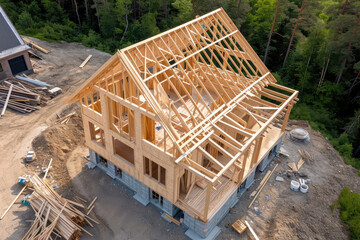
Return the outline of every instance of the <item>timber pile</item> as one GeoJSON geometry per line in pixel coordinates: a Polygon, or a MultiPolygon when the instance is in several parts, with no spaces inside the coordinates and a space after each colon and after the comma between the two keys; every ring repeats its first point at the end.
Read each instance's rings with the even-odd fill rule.
{"type": "Polygon", "coordinates": [[[31,206],[35,212],[36,217],[33,224],[24,237],[23,240],[29,240],[51,239],[51,236],[62,237],[65,239],[78,240],[82,235],[81,230],[92,236],[92,234],[82,228],[90,220],[96,223],[97,222],[73,206],[85,208],[83,204],[68,200],[62,197],[57,193],[54,190],[45,180],[41,179],[36,175],[35,175],[30,178],[30,186],[32,186],[34,190],[29,200],[31,206]]]}
{"type": "Polygon", "coordinates": [[[40,87],[34,84],[10,76],[7,80],[0,82],[0,105],[5,105],[6,99],[9,93],[11,85],[13,86],[10,92],[10,97],[7,106],[12,109],[22,113],[29,113],[36,110],[40,109],[40,104],[46,104],[51,98],[49,93],[47,87],[40,87]]]}

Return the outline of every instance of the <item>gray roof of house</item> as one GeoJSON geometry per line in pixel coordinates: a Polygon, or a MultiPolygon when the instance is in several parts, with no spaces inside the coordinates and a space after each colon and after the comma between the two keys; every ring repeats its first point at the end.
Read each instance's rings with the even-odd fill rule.
{"type": "Polygon", "coordinates": [[[25,45],[24,42],[20,36],[12,23],[0,5],[0,56],[2,52],[13,48],[17,48],[22,45],[25,45]]]}

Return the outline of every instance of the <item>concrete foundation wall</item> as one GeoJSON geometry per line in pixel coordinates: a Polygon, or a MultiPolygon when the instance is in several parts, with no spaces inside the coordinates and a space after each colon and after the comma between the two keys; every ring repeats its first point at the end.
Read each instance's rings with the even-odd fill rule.
{"type": "MultiPolygon", "coordinates": [[[[227,214],[232,207],[236,204],[240,197],[254,182],[254,180],[256,169],[254,170],[237,190],[231,196],[228,200],[212,218],[206,223],[203,222],[192,217],[184,211],[184,225],[196,233],[201,238],[206,238],[211,233],[227,214]]],[[[150,195],[151,189],[146,186],[122,170],[122,176],[117,175],[116,170],[118,168],[108,161],[107,167],[100,163],[99,162],[99,155],[90,149],[90,161],[94,163],[111,177],[120,181],[131,189],[136,192],[134,198],[146,206],[150,201],[150,195]]],[[[279,150],[281,145],[282,137],[274,147],[264,159],[258,167],[258,168],[262,172],[271,161],[279,150]]],[[[172,204],[167,199],[163,198],[163,203],[161,207],[157,204],[153,204],[172,216],[173,216],[180,210],[172,204]]]]}
{"type": "Polygon", "coordinates": [[[209,234],[228,213],[231,207],[232,207],[236,204],[238,200],[237,196],[237,192],[234,192],[230,198],[228,200],[212,218],[206,223],[203,222],[195,219],[186,213],[184,213],[184,224],[191,229],[201,237],[206,238],[209,234]]]}

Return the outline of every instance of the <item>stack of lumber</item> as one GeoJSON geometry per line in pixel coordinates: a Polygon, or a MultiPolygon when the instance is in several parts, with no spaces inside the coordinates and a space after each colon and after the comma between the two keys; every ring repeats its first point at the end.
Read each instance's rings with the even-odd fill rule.
{"type": "Polygon", "coordinates": [[[22,240],[38,239],[36,240],[45,239],[51,239],[51,236],[63,237],[65,239],[70,239],[75,240],[80,238],[82,234],[81,230],[92,236],[92,234],[82,228],[89,220],[97,222],[75,207],[75,206],[80,207],[85,209],[85,207],[80,203],[68,200],[62,197],[57,193],[54,190],[44,179],[40,179],[36,174],[30,178],[30,186],[33,187],[34,191],[31,195],[30,200],[30,206],[35,210],[35,219],[31,227],[22,240]]]}
{"type": "Polygon", "coordinates": [[[8,97],[7,107],[22,113],[29,113],[36,110],[41,109],[38,105],[46,103],[50,100],[50,97],[47,88],[38,86],[35,84],[19,79],[10,76],[7,80],[0,82],[0,105],[6,106],[6,101],[8,97]]]}

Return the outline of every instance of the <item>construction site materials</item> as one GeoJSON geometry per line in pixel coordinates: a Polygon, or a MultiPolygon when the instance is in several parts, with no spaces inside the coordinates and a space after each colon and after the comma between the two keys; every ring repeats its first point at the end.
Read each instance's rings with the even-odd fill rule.
{"type": "Polygon", "coordinates": [[[314,159],[312,157],[305,149],[301,148],[297,151],[299,152],[301,156],[304,161],[309,163],[313,161],[314,159]]]}
{"type": "Polygon", "coordinates": [[[309,187],[305,184],[302,184],[300,187],[300,191],[303,193],[307,193],[309,187]]]}
{"type": "Polygon", "coordinates": [[[51,158],[48,166],[46,169],[46,171],[43,177],[45,180],[47,176],[47,175],[52,163],[53,159],[54,158],[51,158]]]}
{"type": "Polygon", "coordinates": [[[291,138],[294,139],[302,141],[308,141],[310,140],[309,133],[305,130],[301,128],[296,128],[292,130],[291,129],[290,134],[291,138]]]}
{"type": "Polygon", "coordinates": [[[32,162],[34,160],[35,156],[35,155],[34,151],[28,151],[28,152],[25,158],[25,162],[32,162]]]}
{"type": "Polygon", "coordinates": [[[44,87],[52,87],[52,85],[45,83],[36,79],[31,79],[27,77],[21,76],[17,76],[19,75],[15,76],[15,78],[16,78],[23,81],[39,86],[44,87]]]}
{"type": "Polygon", "coordinates": [[[71,117],[77,113],[75,112],[73,112],[63,117],[56,120],[56,123],[65,124],[63,123],[67,124],[71,117]]]}
{"type": "Polygon", "coordinates": [[[278,164],[277,163],[271,172],[268,176],[264,181],[262,181],[263,183],[260,188],[257,192],[257,193],[252,201],[248,207],[249,208],[250,208],[260,193],[265,185],[266,185],[267,181],[268,181],[275,170],[277,168],[278,164]]]}
{"type": "Polygon", "coordinates": [[[14,199],[13,201],[5,211],[3,214],[0,218],[0,220],[2,220],[13,205],[20,196],[24,191],[26,189],[27,185],[26,184],[14,199]]]}
{"type": "Polygon", "coordinates": [[[62,93],[62,89],[58,87],[55,87],[49,90],[48,91],[51,97],[54,97],[62,93]]]}
{"type": "Polygon", "coordinates": [[[297,170],[299,170],[302,166],[304,163],[304,162],[303,158],[299,158],[301,159],[298,161],[296,168],[297,166],[297,170]]]}
{"type": "Polygon", "coordinates": [[[93,55],[89,55],[83,62],[79,67],[82,68],[86,65],[92,56],[93,55]]]}
{"type": "Polygon", "coordinates": [[[285,181],[284,180],[284,178],[279,176],[278,177],[277,175],[275,180],[281,182],[285,181]]]}
{"type": "Polygon", "coordinates": [[[24,174],[23,176],[19,177],[18,178],[18,183],[25,184],[27,184],[30,180],[31,175],[24,174]]]}
{"type": "Polygon", "coordinates": [[[35,50],[40,50],[42,52],[47,54],[51,52],[51,51],[47,49],[32,41],[26,38],[23,38],[24,41],[31,47],[35,50]]]}
{"type": "Polygon", "coordinates": [[[299,182],[298,182],[294,180],[292,180],[290,185],[290,189],[294,191],[299,191],[300,186],[299,182]]]}
{"type": "Polygon", "coordinates": [[[259,240],[259,239],[255,232],[250,225],[246,220],[244,220],[245,224],[247,227],[249,237],[253,240],[259,240]]]}
{"type": "Polygon", "coordinates": [[[66,239],[78,239],[82,236],[81,231],[83,231],[91,236],[93,235],[81,227],[86,224],[85,219],[87,215],[82,212],[73,206],[75,202],[65,199],[55,192],[53,188],[47,183],[45,179],[40,179],[36,174],[30,178],[30,183],[34,189],[29,200],[32,208],[34,209],[36,218],[23,239],[48,239],[52,234],[59,235],[66,239]]]}
{"type": "Polygon", "coordinates": [[[300,184],[300,192],[305,193],[307,193],[308,189],[309,188],[306,184],[307,181],[303,179],[300,178],[299,180],[300,184]]]}
{"type": "Polygon", "coordinates": [[[22,113],[29,113],[36,110],[40,109],[40,104],[46,104],[52,97],[52,93],[48,91],[48,87],[52,87],[51,85],[24,77],[16,76],[16,78],[10,77],[6,80],[0,82],[0,105],[4,105],[3,110],[1,115],[3,115],[7,107],[22,113]]]}
{"type": "Polygon", "coordinates": [[[6,110],[11,94],[13,86],[13,84],[10,84],[10,87],[7,95],[6,100],[5,102],[1,113],[0,116],[1,117],[3,116],[6,110]]]}
{"type": "Polygon", "coordinates": [[[90,209],[97,199],[97,195],[89,205],[87,208],[88,209],[90,209]]]}
{"type": "Polygon", "coordinates": [[[178,226],[180,226],[180,222],[172,217],[166,213],[164,215],[165,218],[174,223],[178,226]]]}
{"type": "Polygon", "coordinates": [[[240,234],[242,234],[247,228],[246,223],[245,225],[244,221],[238,219],[238,220],[235,221],[232,225],[233,228],[240,234]]]}

